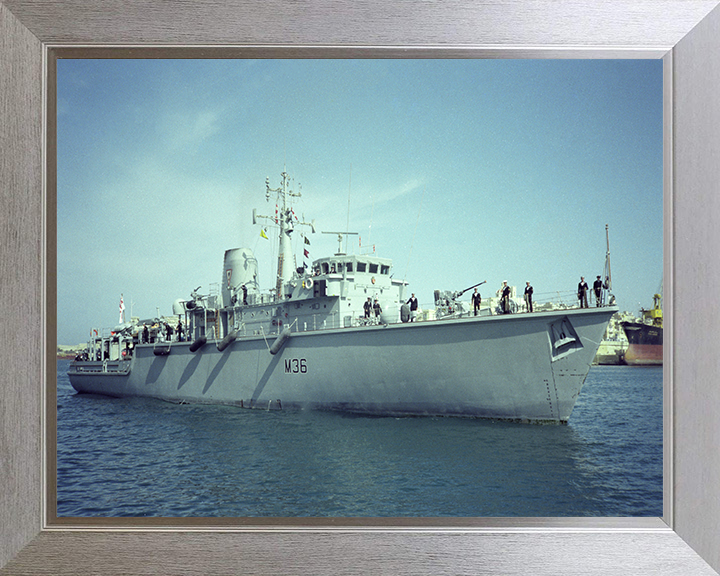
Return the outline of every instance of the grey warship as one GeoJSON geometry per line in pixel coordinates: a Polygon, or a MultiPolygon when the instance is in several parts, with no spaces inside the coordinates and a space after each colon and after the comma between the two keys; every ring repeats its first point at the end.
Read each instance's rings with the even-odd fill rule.
{"type": "Polygon", "coordinates": [[[174,301],[172,318],[132,319],[107,332],[94,332],[85,351],[71,363],[67,373],[75,391],[116,397],[143,396],[174,402],[226,404],[248,409],[279,410],[316,409],[391,416],[462,416],[536,423],[567,423],[611,316],[619,310],[616,306],[550,309],[528,313],[498,313],[487,306],[477,315],[466,310],[458,292],[435,290],[436,309],[431,318],[417,317],[408,305],[408,283],[392,277],[392,260],[369,254],[352,255],[342,252],[342,234],[337,254],[314,260],[309,267],[297,267],[290,236],[299,228],[315,234],[315,222],[301,222],[291,206],[299,194],[292,191],[287,173],[283,171],[279,187],[274,189],[266,179],[266,201],[275,196],[277,209],[274,215],[251,214],[254,226],[263,220],[280,235],[275,289],[262,293],[258,281],[258,264],[250,248],[234,248],[224,253],[221,289],[204,295],[193,289],[190,298],[174,301]]]}

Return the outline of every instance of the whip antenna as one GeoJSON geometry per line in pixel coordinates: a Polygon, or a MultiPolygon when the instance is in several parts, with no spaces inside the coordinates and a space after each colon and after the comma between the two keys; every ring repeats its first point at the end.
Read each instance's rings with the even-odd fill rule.
{"type": "Polygon", "coordinates": [[[350,164],[349,186],[348,193],[348,205],[347,214],[346,229],[345,242],[346,246],[345,249],[345,253],[347,253],[347,238],[349,230],[350,203],[351,185],[351,181],[352,165],[350,164]]]}
{"type": "Polygon", "coordinates": [[[612,288],[612,281],[610,265],[610,258],[609,235],[609,226],[610,225],[606,224],[606,251],[605,276],[606,289],[611,290],[612,288]]]}

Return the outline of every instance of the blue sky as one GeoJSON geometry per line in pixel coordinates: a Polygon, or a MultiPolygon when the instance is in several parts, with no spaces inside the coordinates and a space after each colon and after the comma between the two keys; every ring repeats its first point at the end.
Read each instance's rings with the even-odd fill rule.
{"type": "MultiPolygon", "coordinates": [[[[318,233],[310,236],[311,260],[337,251],[336,236],[319,233],[348,227],[379,255],[393,259],[395,278],[405,278],[424,306],[431,306],[433,290],[459,290],[486,279],[480,293],[488,298],[504,280],[521,290],[527,280],[534,284],[537,301],[575,290],[581,274],[591,281],[604,270],[605,224],[609,224],[613,290],[622,311],[649,307],[663,277],[662,61],[647,60],[146,60],[58,60],[58,143],[58,344],[85,342],[92,328],[115,326],[122,292],[127,312],[142,318],[171,313],[172,301],[221,281],[224,250],[236,247],[251,247],[260,262],[260,286],[274,287],[276,239],[262,240],[259,225],[252,226],[252,208],[263,214],[275,210],[265,202],[265,177],[276,188],[285,168],[303,194],[295,212],[316,221],[318,233]]],[[[351,237],[348,252],[359,253],[357,237],[351,237]]],[[[302,260],[302,245],[297,234],[296,255],[302,260]]]]}

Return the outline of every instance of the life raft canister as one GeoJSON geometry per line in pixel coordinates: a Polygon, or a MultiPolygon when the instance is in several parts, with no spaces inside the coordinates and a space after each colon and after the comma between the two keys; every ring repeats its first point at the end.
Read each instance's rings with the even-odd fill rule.
{"type": "Polygon", "coordinates": [[[190,346],[189,349],[192,353],[196,351],[206,344],[207,340],[206,336],[201,336],[193,342],[190,346]]]}
{"type": "Polygon", "coordinates": [[[278,336],[271,346],[269,347],[269,351],[271,355],[275,355],[281,348],[286,341],[290,338],[291,334],[290,329],[286,327],[278,336]]]}
{"type": "Polygon", "coordinates": [[[224,351],[228,346],[234,342],[237,336],[237,330],[233,330],[227,334],[216,346],[219,351],[224,351]]]}
{"type": "Polygon", "coordinates": [[[401,306],[401,322],[405,323],[409,321],[411,317],[411,313],[409,305],[406,303],[401,306]]]}

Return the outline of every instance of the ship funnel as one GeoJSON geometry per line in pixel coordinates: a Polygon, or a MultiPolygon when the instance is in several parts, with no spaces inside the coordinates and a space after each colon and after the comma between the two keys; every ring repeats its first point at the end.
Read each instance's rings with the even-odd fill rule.
{"type": "MultiPolygon", "coordinates": [[[[236,296],[236,304],[243,305],[243,294],[242,285],[246,287],[248,296],[257,294],[259,290],[258,279],[258,263],[252,251],[248,248],[236,248],[225,251],[222,284],[222,300],[224,306],[231,306],[233,296],[236,296]]],[[[247,302],[250,303],[250,297],[247,302]]]]}

